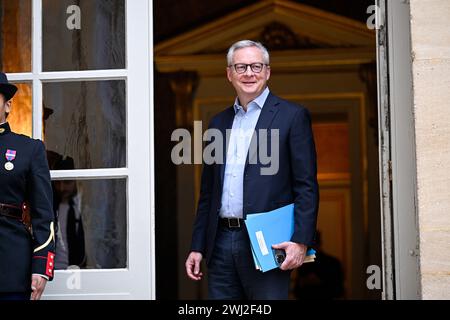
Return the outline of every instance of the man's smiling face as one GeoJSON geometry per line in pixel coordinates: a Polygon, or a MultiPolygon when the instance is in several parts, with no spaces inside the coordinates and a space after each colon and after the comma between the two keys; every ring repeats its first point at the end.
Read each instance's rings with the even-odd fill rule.
{"type": "Polygon", "coordinates": [[[227,77],[235,89],[239,98],[241,105],[246,106],[246,104],[260,95],[265,88],[270,77],[270,68],[264,60],[262,51],[256,47],[247,47],[239,49],[234,52],[232,66],[227,66],[227,77]],[[236,72],[234,65],[239,64],[252,64],[254,63],[262,63],[263,67],[261,73],[256,73],[252,71],[250,66],[248,66],[246,71],[240,74],[236,72]]]}

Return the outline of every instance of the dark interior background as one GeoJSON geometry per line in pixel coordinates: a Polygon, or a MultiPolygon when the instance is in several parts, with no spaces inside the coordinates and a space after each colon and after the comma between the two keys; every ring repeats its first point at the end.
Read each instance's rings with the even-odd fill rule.
{"type": "MultiPolygon", "coordinates": [[[[171,91],[168,80],[165,76],[155,71],[155,169],[156,175],[155,179],[156,195],[156,289],[157,299],[178,299],[178,274],[177,265],[185,263],[178,258],[176,233],[177,227],[176,215],[177,205],[174,195],[176,188],[176,170],[170,159],[170,152],[172,145],[170,138],[171,133],[175,127],[175,114],[173,97],[163,93],[171,91]]],[[[258,2],[258,0],[207,0],[153,0],[154,26],[154,40],[155,44],[196,28],[204,24],[215,20],[244,7],[258,2]]],[[[374,0],[345,1],[341,0],[293,0],[293,1],[337,14],[365,23],[370,15],[366,12],[368,7],[374,4],[374,0]]],[[[183,226],[189,229],[193,226],[183,226]]]]}

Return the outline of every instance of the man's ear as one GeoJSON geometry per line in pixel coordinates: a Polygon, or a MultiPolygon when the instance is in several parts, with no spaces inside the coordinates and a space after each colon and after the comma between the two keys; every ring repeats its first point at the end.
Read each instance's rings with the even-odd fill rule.
{"type": "Polygon", "coordinates": [[[11,112],[12,106],[11,102],[13,101],[9,100],[5,103],[5,112],[9,114],[11,112]]]}
{"type": "Polygon", "coordinates": [[[230,82],[232,82],[232,69],[231,67],[227,67],[227,77],[230,82]]]}

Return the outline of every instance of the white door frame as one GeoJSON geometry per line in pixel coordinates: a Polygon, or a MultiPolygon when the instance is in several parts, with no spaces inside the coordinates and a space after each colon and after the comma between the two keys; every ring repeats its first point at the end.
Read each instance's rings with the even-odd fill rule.
{"type": "Polygon", "coordinates": [[[414,126],[411,44],[410,35],[410,12],[409,1],[399,0],[378,0],[379,15],[377,39],[379,118],[380,164],[381,187],[383,271],[383,299],[421,299],[419,259],[419,237],[417,204],[416,161],[414,126]]]}
{"type": "Polygon", "coordinates": [[[73,178],[80,179],[112,179],[127,178],[127,268],[121,269],[61,270],[55,271],[55,279],[47,284],[44,299],[156,299],[155,291],[154,188],[153,75],[153,43],[152,0],[126,0],[126,69],[58,72],[42,72],[42,0],[32,0],[32,72],[8,74],[9,79],[13,82],[25,82],[32,83],[33,92],[33,137],[42,139],[42,110],[43,82],[50,82],[106,80],[126,80],[127,113],[127,168],[51,171],[52,180],[73,178]],[[81,282],[79,288],[68,285],[75,277],[81,282]]]}

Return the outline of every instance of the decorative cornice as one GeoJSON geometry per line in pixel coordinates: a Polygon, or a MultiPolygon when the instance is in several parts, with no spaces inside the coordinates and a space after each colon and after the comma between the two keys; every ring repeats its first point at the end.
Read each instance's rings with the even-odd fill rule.
{"type": "Polygon", "coordinates": [[[321,43],[313,40],[306,36],[300,36],[293,32],[289,27],[282,23],[275,21],[265,26],[258,39],[257,40],[265,45],[265,46],[269,51],[280,50],[310,49],[321,48],[330,48],[331,46],[325,43],[321,43]]]}
{"type": "Polygon", "coordinates": [[[244,8],[217,20],[158,44],[155,47],[155,56],[192,55],[219,52],[225,52],[227,47],[237,40],[245,38],[258,38],[266,27],[274,23],[281,23],[293,33],[298,39],[303,40],[304,45],[311,47],[361,47],[372,46],[375,41],[375,33],[367,28],[365,24],[328,12],[305,5],[285,0],[265,0],[244,8]]]}

